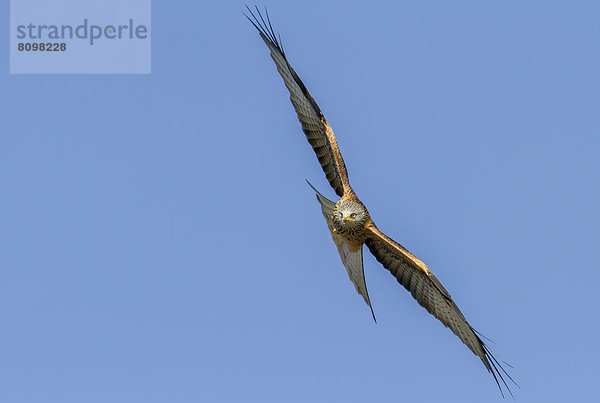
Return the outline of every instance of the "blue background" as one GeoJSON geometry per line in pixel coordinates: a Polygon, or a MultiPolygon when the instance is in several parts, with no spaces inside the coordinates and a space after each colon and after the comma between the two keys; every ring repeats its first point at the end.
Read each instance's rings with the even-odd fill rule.
{"type": "MultiPolygon", "coordinates": [[[[424,311],[370,254],[365,255],[366,276],[378,324],[347,278],[306,177],[328,197],[334,198],[298,123],[282,81],[255,30],[242,15],[243,3],[204,4],[153,2],[152,75],[9,76],[8,39],[4,43],[1,106],[3,127],[0,139],[0,402],[433,402],[501,401],[500,392],[482,364],[452,333],[424,311]]],[[[513,1],[495,2],[306,2],[268,3],[272,19],[294,66],[331,122],[349,169],[351,182],[381,229],[419,256],[442,281],[473,326],[495,341],[494,352],[514,366],[511,373],[522,387],[514,391],[519,402],[593,401],[597,399],[598,269],[600,106],[598,2],[513,1]]]]}

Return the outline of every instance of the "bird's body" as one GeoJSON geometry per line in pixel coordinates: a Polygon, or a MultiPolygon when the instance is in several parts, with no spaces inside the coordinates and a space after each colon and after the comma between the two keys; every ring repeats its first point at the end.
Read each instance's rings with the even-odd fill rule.
{"type": "Polygon", "coordinates": [[[329,230],[350,279],[371,310],[375,320],[364,276],[362,251],[365,244],[375,257],[412,295],[416,301],[445,326],[451,329],[472,352],[479,357],[499,385],[499,378],[510,392],[500,370],[510,378],[486,345],[467,321],[448,292],[425,264],[401,245],[380,231],[375,224],[366,208],[350,185],[347,170],[336,139],[330,126],[317,104],[289,63],[281,45],[276,37],[268,16],[265,21],[257,8],[258,19],[252,10],[248,9],[252,17],[247,17],[255,27],[271,51],[271,55],[284,82],[290,93],[290,99],[295,109],[307,139],[315,152],[328,181],[340,199],[336,202],[327,199],[309,183],[315,192],[329,230]]]}

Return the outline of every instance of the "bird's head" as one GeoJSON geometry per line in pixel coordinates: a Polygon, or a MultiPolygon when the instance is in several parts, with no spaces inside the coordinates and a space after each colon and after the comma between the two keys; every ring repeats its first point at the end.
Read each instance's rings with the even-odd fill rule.
{"type": "Polygon", "coordinates": [[[334,223],[337,223],[340,229],[350,230],[364,227],[369,217],[367,210],[359,201],[350,199],[351,200],[343,200],[339,202],[334,210],[334,223]]]}

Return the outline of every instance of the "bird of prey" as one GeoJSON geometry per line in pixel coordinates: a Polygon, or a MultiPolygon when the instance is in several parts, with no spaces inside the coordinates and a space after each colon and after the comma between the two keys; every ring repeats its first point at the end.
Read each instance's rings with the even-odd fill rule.
{"type": "Polygon", "coordinates": [[[401,245],[380,231],[373,221],[369,213],[350,185],[347,170],[336,139],[330,126],[316,102],[290,64],[281,44],[274,32],[266,8],[264,18],[257,7],[255,13],[247,6],[250,16],[246,15],[266,44],[281,76],[290,94],[290,98],[307,139],[314,151],[330,185],[339,197],[337,202],[330,201],[309,184],[315,192],[328,228],[350,279],[358,292],[370,308],[375,320],[364,277],[362,252],[364,244],[375,257],[412,295],[417,302],[449,329],[478,357],[493,376],[502,393],[499,378],[512,396],[512,394],[502,373],[512,380],[473,327],[472,328],[446,289],[425,264],[401,245]]]}

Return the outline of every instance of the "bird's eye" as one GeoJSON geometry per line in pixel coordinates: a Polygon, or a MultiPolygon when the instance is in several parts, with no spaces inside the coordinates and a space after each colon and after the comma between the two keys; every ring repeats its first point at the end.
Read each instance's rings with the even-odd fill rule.
{"type": "Polygon", "coordinates": [[[355,217],[356,219],[357,214],[356,213],[352,213],[350,216],[350,218],[354,219],[355,217]]]}

